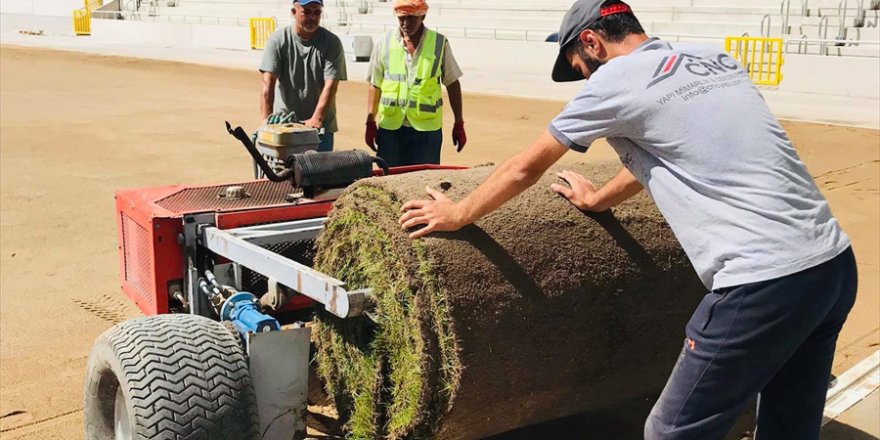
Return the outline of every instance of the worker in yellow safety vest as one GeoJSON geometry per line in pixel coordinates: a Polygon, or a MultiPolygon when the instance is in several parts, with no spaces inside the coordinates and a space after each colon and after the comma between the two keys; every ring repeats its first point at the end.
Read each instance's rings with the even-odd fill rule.
{"type": "Polygon", "coordinates": [[[424,0],[395,0],[394,10],[399,22],[399,28],[387,33],[376,45],[372,54],[368,80],[370,84],[365,135],[365,143],[391,166],[423,164],[439,164],[442,141],[443,99],[441,84],[446,86],[455,122],[451,137],[458,152],[462,151],[467,141],[462,114],[462,99],[459,79],[462,73],[444,36],[423,26],[428,7],[424,0]]]}

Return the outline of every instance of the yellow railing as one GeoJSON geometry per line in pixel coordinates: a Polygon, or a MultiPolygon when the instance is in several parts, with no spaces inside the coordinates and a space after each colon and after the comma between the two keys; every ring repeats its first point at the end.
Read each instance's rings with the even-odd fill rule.
{"type": "Polygon", "coordinates": [[[82,8],[83,9],[73,10],[73,23],[75,35],[90,35],[90,27],[91,15],[89,10],[82,8]]]}
{"type": "Polygon", "coordinates": [[[103,0],[84,0],[84,8],[73,11],[73,23],[75,35],[90,35],[91,12],[94,11],[103,6],[103,0]]]}
{"type": "Polygon", "coordinates": [[[783,40],[779,38],[741,37],[726,37],[725,42],[725,50],[745,67],[754,83],[758,85],[765,85],[778,86],[783,77],[781,71],[783,60],[782,52],[783,40]]]}
{"type": "Polygon", "coordinates": [[[103,6],[103,0],[84,0],[84,8],[90,12],[94,11],[103,6]]]}
{"type": "Polygon", "coordinates": [[[250,18],[249,22],[250,24],[250,41],[252,49],[264,49],[269,36],[276,30],[276,22],[275,18],[250,18]]]}

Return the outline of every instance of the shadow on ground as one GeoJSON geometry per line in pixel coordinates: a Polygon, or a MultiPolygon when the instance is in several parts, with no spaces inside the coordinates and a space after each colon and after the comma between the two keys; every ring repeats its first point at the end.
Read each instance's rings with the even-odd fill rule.
{"type": "MultiPolygon", "coordinates": [[[[543,439],[566,440],[587,440],[591,439],[604,440],[643,440],[643,428],[644,422],[653,405],[655,399],[643,399],[599,412],[579,414],[538,424],[488,438],[483,440],[530,440],[543,439]]],[[[876,437],[851,426],[831,420],[823,429],[820,438],[824,440],[878,440],[876,437]]],[[[755,413],[753,409],[744,412],[725,440],[750,440],[755,421],[755,413]]],[[[754,409],[754,404],[748,406],[754,409]]]]}

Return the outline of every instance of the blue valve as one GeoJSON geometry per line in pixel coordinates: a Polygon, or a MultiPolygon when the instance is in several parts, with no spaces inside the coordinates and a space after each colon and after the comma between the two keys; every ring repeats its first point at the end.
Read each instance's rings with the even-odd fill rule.
{"type": "Polygon", "coordinates": [[[258,300],[255,295],[248,292],[239,292],[229,297],[222,306],[220,316],[222,321],[231,321],[238,331],[243,334],[249,333],[260,333],[280,330],[280,325],[276,319],[262,313],[258,306],[258,300]]]}

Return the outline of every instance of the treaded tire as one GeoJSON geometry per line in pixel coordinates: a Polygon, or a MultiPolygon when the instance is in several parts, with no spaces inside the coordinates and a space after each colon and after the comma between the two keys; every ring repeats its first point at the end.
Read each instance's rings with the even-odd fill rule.
{"type": "Polygon", "coordinates": [[[236,337],[221,323],[196,315],[161,315],[126,321],[111,328],[97,339],[89,357],[85,383],[84,422],[86,440],[114,439],[114,406],[117,390],[121,388],[129,418],[132,439],[215,440],[249,440],[258,438],[258,423],[255,397],[246,359],[236,337]]]}

